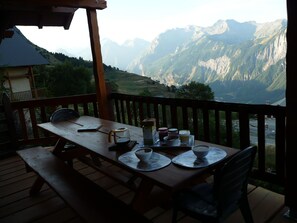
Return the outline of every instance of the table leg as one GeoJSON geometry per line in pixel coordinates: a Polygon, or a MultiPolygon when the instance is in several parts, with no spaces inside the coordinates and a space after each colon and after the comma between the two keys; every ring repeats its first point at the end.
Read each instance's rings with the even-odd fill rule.
{"type": "Polygon", "coordinates": [[[142,179],[134,197],[131,204],[132,208],[136,210],[141,213],[144,213],[149,207],[149,196],[152,190],[154,185],[151,181],[144,179],[142,179]]]}
{"type": "Polygon", "coordinates": [[[60,156],[58,155],[63,151],[64,147],[65,146],[67,141],[61,138],[59,139],[58,140],[53,150],[53,154],[56,155],[60,156]]]}
{"type": "MultiPolygon", "coordinates": [[[[53,152],[54,155],[58,156],[63,157],[62,154],[64,149],[67,142],[67,141],[61,138],[57,141],[57,142],[52,152],[53,152]]],[[[67,162],[69,166],[73,167],[73,160],[71,159],[67,159],[66,157],[67,162]]]]}
{"type": "Polygon", "coordinates": [[[33,196],[39,193],[39,192],[45,181],[44,181],[39,175],[33,184],[31,188],[29,193],[30,193],[31,196],[33,196]]]}

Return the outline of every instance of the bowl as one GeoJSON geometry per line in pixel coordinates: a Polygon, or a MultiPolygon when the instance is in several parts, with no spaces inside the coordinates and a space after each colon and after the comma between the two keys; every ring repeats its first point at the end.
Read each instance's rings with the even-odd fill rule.
{"type": "Polygon", "coordinates": [[[178,146],[180,142],[179,138],[177,137],[173,137],[165,136],[164,139],[164,144],[168,146],[178,146]]]}
{"type": "Polygon", "coordinates": [[[195,155],[196,155],[197,159],[201,159],[205,157],[209,152],[210,149],[209,146],[205,145],[196,145],[192,147],[192,150],[195,155]]]}
{"type": "Polygon", "coordinates": [[[150,148],[144,148],[142,149],[136,150],[135,153],[136,157],[141,161],[143,162],[147,162],[150,158],[152,154],[153,150],[150,148]]]}

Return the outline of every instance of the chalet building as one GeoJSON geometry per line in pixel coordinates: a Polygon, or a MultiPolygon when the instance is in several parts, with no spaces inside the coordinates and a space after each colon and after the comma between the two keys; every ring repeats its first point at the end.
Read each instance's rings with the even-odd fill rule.
{"type": "Polygon", "coordinates": [[[40,54],[36,51],[32,45],[21,33],[15,26],[12,30],[14,33],[11,38],[4,38],[0,44],[0,74],[4,79],[3,87],[6,89],[9,96],[12,101],[19,101],[30,100],[34,98],[38,98],[39,95],[35,85],[33,70],[33,66],[38,65],[43,65],[48,64],[48,61],[40,54]]]}

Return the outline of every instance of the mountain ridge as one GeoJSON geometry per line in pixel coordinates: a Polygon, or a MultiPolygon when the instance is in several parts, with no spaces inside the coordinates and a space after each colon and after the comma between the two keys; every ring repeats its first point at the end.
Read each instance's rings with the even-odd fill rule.
{"type": "MultiPolygon", "coordinates": [[[[137,73],[156,81],[161,84],[179,86],[195,81],[210,85],[216,96],[216,100],[229,102],[252,103],[263,103],[279,101],[285,97],[285,71],[286,63],[285,59],[286,51],[286,20],[278,20],[263,24],[258,24],[252,21],[250,22],[240,23],[233,20],[220,20],[211,27],[188,26],[184,28],[177,28],[168,30],[162,33],[151,43],[141,40],[124,42],[125,50],[125,54],[117,54],[119,61],[124,62],[119,55],[124,55],[126,59],[128,58],[130,69],[120,69],[133,73],[137,73]],[[253,36],[252,39],[246,38],[226,38],[225,34],[237,37],[240,33],[251,33],[247,36],[253,36]],[[242,24],[246,27],[245,32],[241,32],[240,28],[242,24]],[[135,54],[129,52],[134,50],[135,54]],[[133,47],[138,46],[137,50],[133,47]],[[140,72],[136,72],[137,68],[140,72]]],[[[103,63],[110,65],[103,59],[103,63]]]]}
{"type": "Polygon", "coordinates": [[[234,20],[220,20],[210,27],[189,26],[184,28],[177,28],[168,30],[162,33],[152,41],[150,45],[127,66],[126,70],[130,72],[149,77],[164,84],[178,86],[186,84],[191,81],[195,81],[210,85],[213,89],[216,95],[224,100],[233,102],[262,103],[279,100],[284,97],[285,81],[286,32],[287,20],[278,20],[266,23],[257,23],[253,21],[240,23],[234,20]],[[245,92],[256,83],[264,89],[257,89],[258,92],[262,92],[262,96],[257,98],[257,96],[251,99],[242,98],[235,98],[239,95],[241,95],[240,90],[245,92]],[[235,96],[231,100],[229,91],[222,91],[219,86],[229,86],[231,81],[242,81],[241,88],[231,94],[235,96]],[[264,95],[268,96],[260,100],[259,99],[264,95]]]}

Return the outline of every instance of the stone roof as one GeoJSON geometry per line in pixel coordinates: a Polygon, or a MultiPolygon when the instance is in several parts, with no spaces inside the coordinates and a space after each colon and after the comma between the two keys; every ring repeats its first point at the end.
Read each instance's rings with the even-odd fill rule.
{"type": "Polygon", "coordinates": [[[38,53],[34,47],[31,42],[30,43],[17,28],[13,28],[14,32],[14,34],[11,38],[7,38],[3,39],[0,45],[0,67],[12,67],[27,66],[40,65],[49,64],[49,62],[39,53],[38,53]]]}

